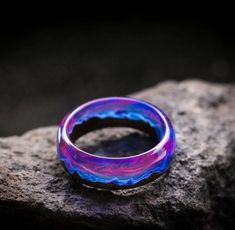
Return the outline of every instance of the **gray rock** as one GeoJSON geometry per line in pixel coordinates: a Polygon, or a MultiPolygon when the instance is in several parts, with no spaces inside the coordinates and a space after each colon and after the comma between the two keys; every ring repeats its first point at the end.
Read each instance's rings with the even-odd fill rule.
{"type": "MultiPolygon", "coordinates": [[[[56,127],[39,128],[28,132],[21,136],[14,136],[0,139],[0,221],[9,225],[20,224],[27,228],[34,226],[45,227],[55,227],[65,229],[85,228],[92,229],[124,229],[124,227],[166,229],[232,229],[235,225],[235,86],[214,84],[195,80],[180,82],[166,82],[132,95],[134,97],[144,99],[164,109],[171,119],[175,128],[177,143],[176,156],[169,171],[161,181],[155,181],[141,187],[129,190],[112,191],[104,190],[98,190],[77,184],[65,173],[58,160],[55,153],[55,145],[56,127]]],[[[85,144],[91,148],[99,146],[98,140],[103,139],[98,136],[96,144],[96,138],[92,138],[85,144]]],[[[110,131],[104,131],[103,135],[110,135],[110,131]]],[[[105,147],[101,145],[100,152],[105,147]]]]}

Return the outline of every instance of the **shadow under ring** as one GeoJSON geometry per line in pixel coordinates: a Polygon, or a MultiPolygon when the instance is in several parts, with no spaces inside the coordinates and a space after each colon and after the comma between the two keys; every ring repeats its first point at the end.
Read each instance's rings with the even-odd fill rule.
{"type": "Polygon", "coordinates": [[[158,178],[167,171],[174,156],[176,142],[174,130],[169,119],[162,110],[144,101],[126,97],[110,97],[93,100],[80,106],[67,115],[60,124],[57,136],[57,153],[60,160],[66,171],[74,178],[83,184],[98,188],[113,189],[120,189],[137,187],[147,183],[158,178]],[[139,154],[126,157],[114,157],[98,156],[85,151],[76,146],[74,143],[77,138],[91,131],[105,127],[132,127],[148,133],[151,138],[153,138],[156,144],[151,149],[139,154]]]}

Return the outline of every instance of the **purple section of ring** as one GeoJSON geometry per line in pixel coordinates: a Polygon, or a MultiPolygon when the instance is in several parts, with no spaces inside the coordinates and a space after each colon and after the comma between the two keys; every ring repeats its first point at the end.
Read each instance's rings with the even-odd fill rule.
{"type": "Polygon", "coordinates": [[[133,186],[144,179],[148,179],[153,173],[161,174],[165,172],[169,167],[174,154],[176,144],[174,131],[170,121],[164,112],[158,108],[144,101],[126,97],[108,97],[94,100],[80,106],[65,117],[62,121],[58,131],[57,140],[57,153],[60,160],[64,162],[65,167],[70,174],[77,173],[81,178],[90,182],[97,182],[105,184],[114,184],[120,186],[133,186]],[[75,126],[95,117],[102,119],[107,118],[125,119],[134,120],[139,120],[147,123],[156,130],[157,135],[160,137],[160,141],[151,149],[143,153],[137,155],[126,157],[118,157],[120,158],[98,156],[91,154],[80,149],[72,143],[69,137],[74,127],[74,126],[75,126]]]}

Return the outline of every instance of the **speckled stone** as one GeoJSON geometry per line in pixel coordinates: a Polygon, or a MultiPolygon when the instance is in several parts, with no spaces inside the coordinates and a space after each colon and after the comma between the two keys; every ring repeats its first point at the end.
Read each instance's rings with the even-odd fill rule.
{"type": "MultiPolygon", "coordinates": [[[[164,109],[172,121],[176,132],[177,145],[176,156],[168,173],[160,182],[155,181],[144,186],[135,189],[118,191],[98,190],[83,186],[72,181],[62,168],[56,156],[55,149],[55,143],[57,126],[39,128],[28,132],[21,136],[14,136],[0,139],[0,218],[2,223],[11,226],[15,224],[31,229],[36,226],[41,227],[56,227],[60,229],[122,229],[126,227],[164,229],[234,229],[235,223],[235,86],[215,84],[194,80],[189,80],[182,82],[166,82],[132,95],[134,97],[144,99],[164,109]]],[[[100,146],[100,133],[95,133],[92,138],[86,138],[82,144],[94,149],[100,146]]],[[[115,138],[115,130],[104,130],[102,136],[109,135],[115,138]]],[[[130,140],[137,137],[129,135],[130,140]]],[[[102,152],[104,146],[98,150],[102,152]]],[[[128,140],[124,138],[120,142],[128,140]]],[[[117,131],[117,136],[121,134],[117,131]]]]}

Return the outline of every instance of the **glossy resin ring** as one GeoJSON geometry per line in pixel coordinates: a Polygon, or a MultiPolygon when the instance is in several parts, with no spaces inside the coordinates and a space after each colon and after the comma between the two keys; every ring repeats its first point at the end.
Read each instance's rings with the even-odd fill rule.
{"type": "Polygon", "coordinates": [[[113,189],[137,187],[144,184],[161,176],[169,167],[174,154],[175,146],[175,136],[173,128],[170,121],[164,112],[158,108],[144,101],[126,97],[110,97],[93,100],[80,106],[65,117],[62,121],[58,131],[57,142],[57,154],[67,172],[77,178],[81,183],[95,187],[113,189]],[[93,130],[105,127],[114,127],[121,126],[137,128],[148,133],[155,138],[156,142],[155,146],[149,150],[140,154],[126,157],[107,157],[94,155],[79,148],[74,143],[77,138],[93,130]]]}

